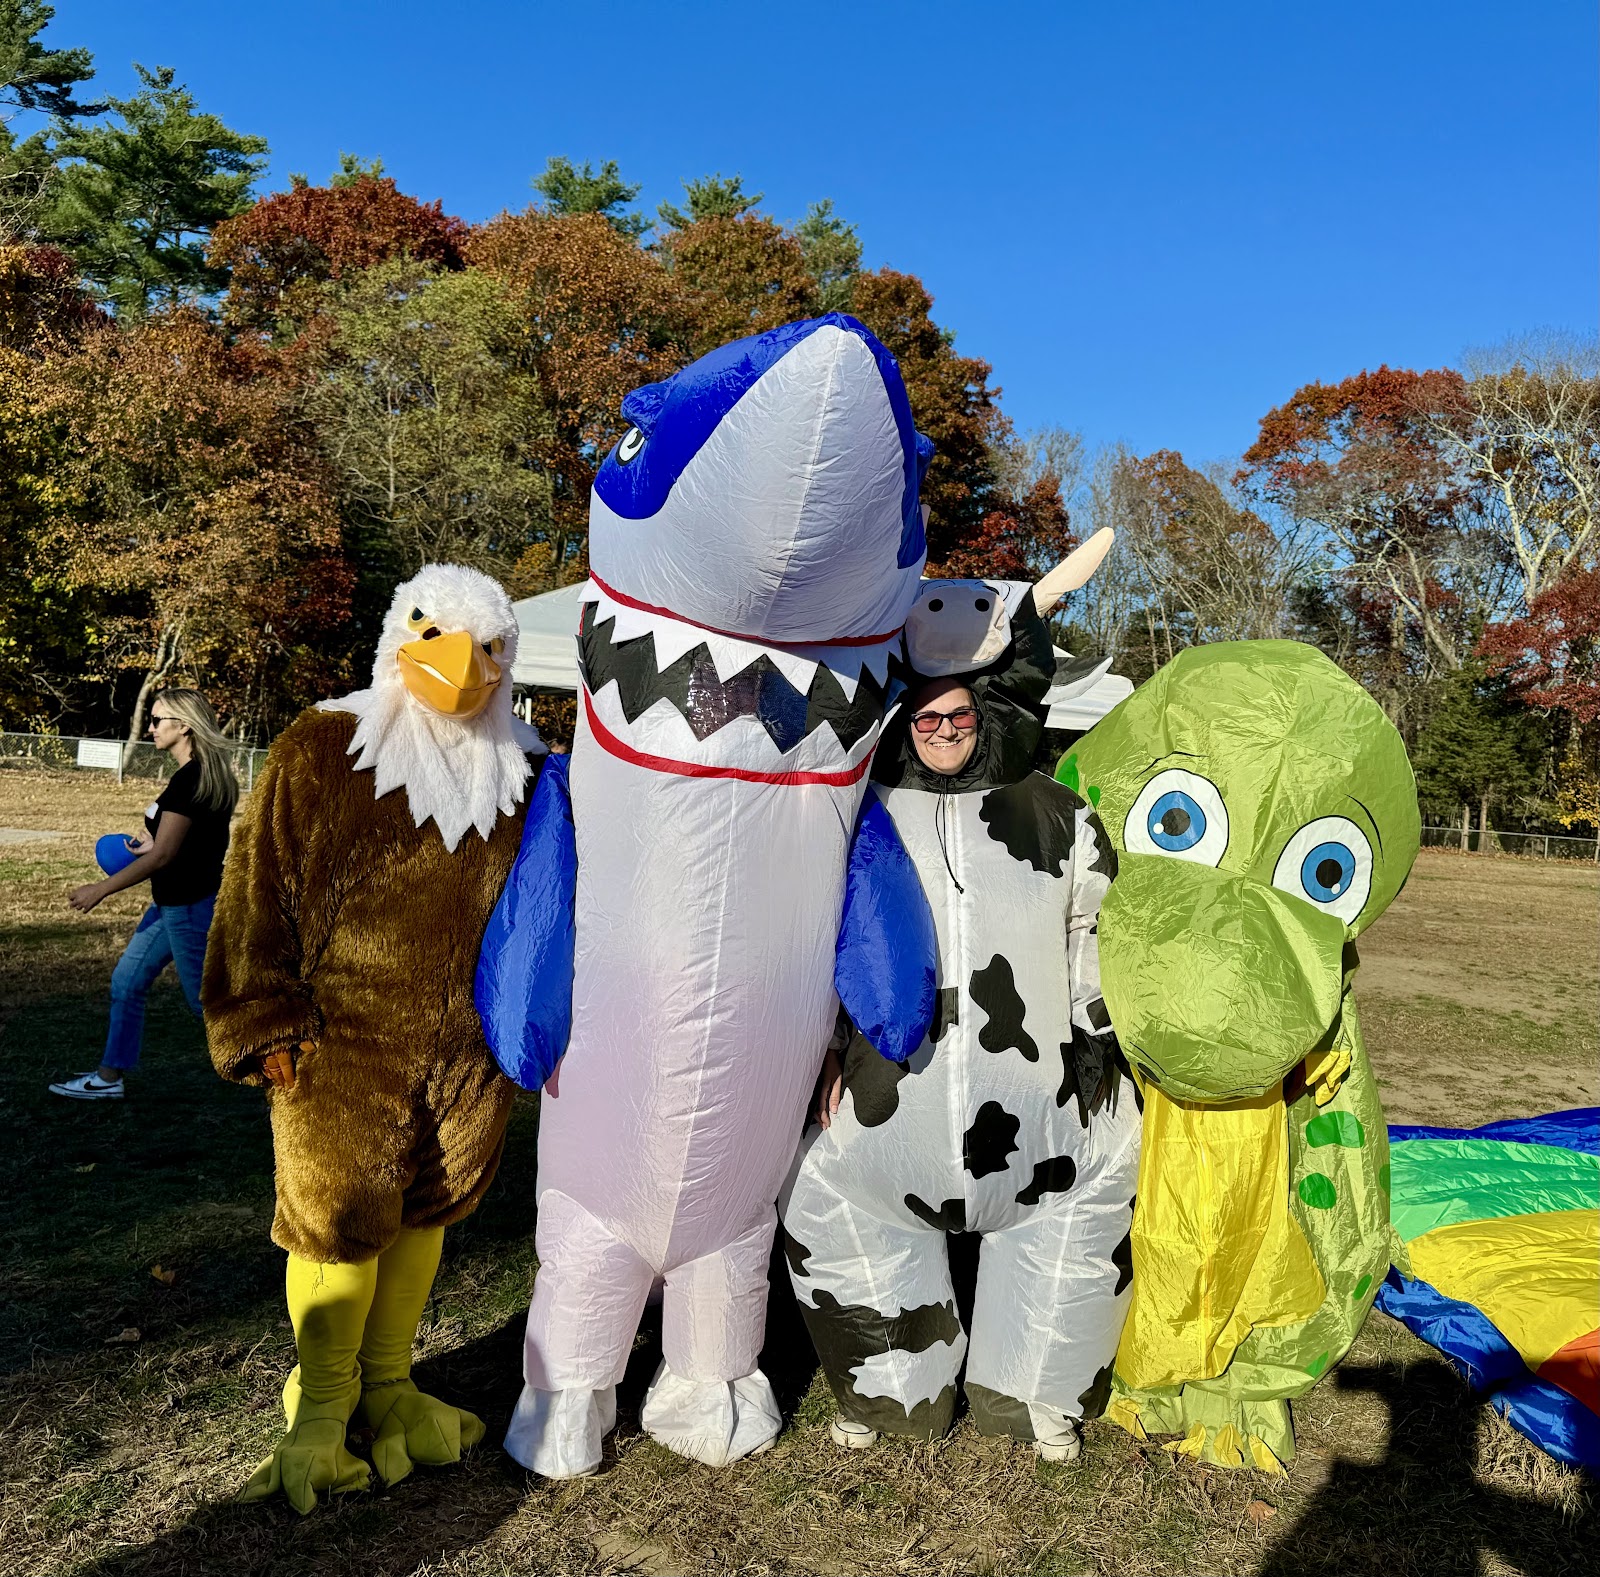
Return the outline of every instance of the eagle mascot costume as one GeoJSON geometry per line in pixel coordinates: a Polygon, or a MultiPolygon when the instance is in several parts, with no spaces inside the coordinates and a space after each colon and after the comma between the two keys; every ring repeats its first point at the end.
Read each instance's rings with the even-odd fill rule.
{"type": "Polygon", "coordinates": [[[401,1480],[416,1463],[452,1463],[484,1434],[479,1418],[418,1391],[410,1378],[412,1342],[440,1260],[443,1229],[473,1211],[497,1169],[514,1088],[492,1061],[474,1008],[472,986],[481,938],[518,848],[539,735],[514,717],[507,671],[514,660],[518,626],[507,594],[486,576],[458,565],[428,565],[398,589],[380,637],[371,687],[305,712],[274,743],[227,864],[209,942],[203,996],[211,1056],[222,1077],[268,1088],[278,1192],[272,1238],[288,1252],[287,1299],[299,1360],[283,1391],[288,1431],[249,1482],[245,1500],[282,1493],[303,1513],[321,1492],[366,1488],[370,1470],[345,1445],[351,1421],[372,1434],[372,1461],[385,1484],[401,1480]]]}

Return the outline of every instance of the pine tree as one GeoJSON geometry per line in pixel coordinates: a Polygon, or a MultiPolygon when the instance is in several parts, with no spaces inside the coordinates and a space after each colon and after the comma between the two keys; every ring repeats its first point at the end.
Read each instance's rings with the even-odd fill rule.
{"type": "Polygon", "coordinates": [[[62,167],[51,188],[40,231],[74,256],[84,276],[122,316],[142,317],[156,301],[170,304],[218,292],[227,284],[226,272],[206,263],[205,244],[214,226],[250,206],[250,185],[265,169],[266,140],[232,131],[217,116],[197,111],[189,91],[175,83],[172,69],[137,67],[144,89],[131,99],[108,101],[123,123],[90,127],[57,122],[54,152],[62,167]]]}
{"type": "Polygon", "coordinates": [[[694,181],[682,181],[688,201],[687,212],[663,201],[658,208],[659,217],[673,230],[683,230],[696,223],[713,218],[738,218],[753,210],[762,200],[764,193],[746,194],[742,187],[742,175],[724,179],[719,173],[694,181]]]}
{"type": "Polygon", "coordinates": [[[554,156],[549,159],[545,171],[533,180],[532,185],[546,199],[550,213],[564,215],[595,213],[605,218],[619,234],[630,240],[638,240],[650,226],[651,221],[642,215],[624,210],[636,200],[642,187],[622,181],[616,161],[606,160],[597,174],[586,160],[580,171],[567,157],[554,156]]]}

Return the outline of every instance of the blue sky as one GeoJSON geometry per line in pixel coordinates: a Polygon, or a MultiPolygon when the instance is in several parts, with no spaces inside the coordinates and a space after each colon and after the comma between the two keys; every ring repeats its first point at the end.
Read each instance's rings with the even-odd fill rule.
{"type": "Polygon", "coordinates": [[[1597,318],[1596,10],[1591,0],[1386,0],[1081,4],[719,3],[542,4],[531,0],[287,0],[236,8],[179,0],[59,0],[48,41],[93,49],[102,93],[132,91],[132,61],[173,66],[203,107],[272,143],[270,188],[298,170],[323,179],[342,150],[382,159],[404,189],[474,221],[531,201],[530,181],[551,154],[618,162],[647,209],[679,195],[681,178],[738,171],[776,217],[793,220],[824,195],[859,229],[868,262],[918,273],[962,351],[988,359],[1018,427],[1059,424],[1140,450],[1177,447],[1193,462],[1236,455],[1253,439],[1258,418],[1307,380],[1331,380],[1380,363],[1433,366],[1540,326],[1592,332],[1597,318]]]}

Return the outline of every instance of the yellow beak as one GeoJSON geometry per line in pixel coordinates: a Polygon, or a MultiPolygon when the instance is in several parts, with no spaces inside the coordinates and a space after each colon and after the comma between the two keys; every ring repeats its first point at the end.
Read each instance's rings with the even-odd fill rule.
{"type": "Polygon", "coordinates": [[[414,697],[439,714],[464,721],[478,715],[487,705],[501,679],[501,670],[466,631],[457,631],[426,640],[418,639],[401,647],[396,657],[403,682],[414,697]]]}

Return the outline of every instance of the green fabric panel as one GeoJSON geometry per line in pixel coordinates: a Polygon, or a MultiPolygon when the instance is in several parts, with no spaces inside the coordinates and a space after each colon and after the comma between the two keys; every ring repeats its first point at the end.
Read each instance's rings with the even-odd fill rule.
{"type": "Polygon", "coordinates": [[[1600,1157],[1556,1146],[1483,1139],[1415,1139],[1394,1143],[1391,1152],[1392,1183],[1391,1220],[1402,1239],[1408,1242],[1437,1227],[1475,1220],[1595,1207],[1600,1201],[1600,1157]]]}

